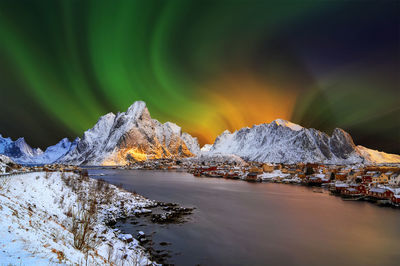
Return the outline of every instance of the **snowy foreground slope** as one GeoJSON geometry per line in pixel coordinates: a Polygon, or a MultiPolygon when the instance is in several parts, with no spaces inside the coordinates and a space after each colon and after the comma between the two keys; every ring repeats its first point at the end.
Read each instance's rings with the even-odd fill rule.
{"type": "Polygon", "coordinates": [[[58,173],[47,174],[42,172],[0,178],[0,259],[1,265],[48,265],[60,263],[70,265],[103,265],[113,263],[120,265],[145,265],[152,264],[147,258],[145,253],[136,240],[127,235],[122,235],[118,232],[105,225],[105,222],[126,215],[146,210],[142,208],[152,205],[152,201],[117,188],[104,182],[87,178],[82,178],[75,174],[69,173],[62,174],[58,173]],[[87,236],[90,241],[79,250],[77,246],[84,224],[88,224],[92,231],[88,230],[87,236]],[[85,212],[83,206],[91,212],[85,212]],[[92,202],[95,198],[97,205],[92,202]]]}
{"type": "Polygon", "coordinates": [[[126,112],[116,114],[110,113],[105,115],[100,118],[94,127],[86,131],[80,141],[78,141],[76,148],[67,153],[67,154],[56,162],[72,164],[102,165],[123,165],[127,163],[127,156],[133,160],[143,160],[151,158],[172,157],[190,157],[200,152],[199,144],[196,139],[186,133],[182,133],[180,127],[173,123],[167,122],[163,124],[156,120],[152,119],[145,103],[141,101],[137,101],[132,104],[126,112]]]}
{"type": "Polygon", "coordinates": [[[254,126],[251,128],[243,128],[233,133],[226,131],[217,137],[213,145],[204,149],[202,154],[211,156],[217,154],[233,154],[241,157],[246,160],[273,163],[295,163],[302,162],[336,164],[349,164],[362,163],[366,164],[387,163],[400,163],[400,156],[379,152],[355,145],[350,135],[342,129],[336,128],[330,136],[318,130],[304,128],[299,125],[280,119],[273,121],[273,122],[254,126]]]}

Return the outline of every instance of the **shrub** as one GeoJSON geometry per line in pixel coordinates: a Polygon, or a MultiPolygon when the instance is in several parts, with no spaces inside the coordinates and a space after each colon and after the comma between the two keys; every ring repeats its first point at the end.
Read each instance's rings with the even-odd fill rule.
{"type": "Polygon", "coordinates": [[[72,213],[72,224],[71,231],[73,235],[74,241],[73,246],[79,250],[86,251],[94,248],[98,245],[95,240],[95,234],[93,228],[95,223],[96,215],[95,207],[96,203],[90,203],[88,207],[87,204],[78,204],[78,209],[72,213]]]}
{"type": "Polygon", "coordinates": [[[104,179],[97,179],[96,182],[96,190],[100,191],[104,190],[103,189],[106,185],[107,184],[104,179]]]}

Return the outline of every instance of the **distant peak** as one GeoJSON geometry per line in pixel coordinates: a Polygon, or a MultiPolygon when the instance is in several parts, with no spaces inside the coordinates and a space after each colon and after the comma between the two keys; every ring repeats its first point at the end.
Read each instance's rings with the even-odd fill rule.
{"type": "Polygon", "coordinates": [[[21,137],[17,139],[16,142],[17,143],[21,143],[26,144],[25,138],[23,137],[21,137]]]}
{"type": "Polygon", "coordinates": [[[41,148],[38,148],[34,149],[34,151],[35,155],[39,155],[44,153],[42,149],[41,148]]]}
{"type": "Polygon", "coordinates": [[[291,130],[299,131],[303,129],[303,127],[299,125],[288,121],[283,119],[277,119],[272,122],[273,123],[274,123],[278,125],[278,126],[282,126],[287,127],[293,129],[291,130]]]}
{"type": "Polygon", "coordinates": [[[58,146],[62,146],[65,147],[69,145],[70,143],[69,139],[67,138],[63,138],[63,139],[59,141],[56,145],[58,146]]]}

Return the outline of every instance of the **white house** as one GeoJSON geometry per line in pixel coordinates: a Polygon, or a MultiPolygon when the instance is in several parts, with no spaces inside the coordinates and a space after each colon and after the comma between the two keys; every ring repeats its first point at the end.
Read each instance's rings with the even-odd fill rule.
{"type": "Polygon", "coordinates": [[[399,172],[395,172],[397,173],[392,173],[394,174],[390,175],[388,183],[391,185],[396,186],[400,185],[400,174],[399,172]]]}

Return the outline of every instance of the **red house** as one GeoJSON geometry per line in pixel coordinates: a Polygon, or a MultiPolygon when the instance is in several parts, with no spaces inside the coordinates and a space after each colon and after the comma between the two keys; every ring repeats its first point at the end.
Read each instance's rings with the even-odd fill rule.
{"type": "Polygon", "coordinates": [[[338,193],[342,193],[345,189],[349,188],[349,185],[345,183],[336,183],[335,186],[335,191],[338,193]]]}
{"type": "Polygon", "coordinates": [[[393,192],[385,188],[381,188],[373,187],[375,188],[371,188],[368,192],[368,196],[371,196],[375,198],[382,199],[391,199],[394,194],[393,192]]]}
{"type": "Polygon", "coordinates": [[[359,195],[361,194],[356,188],[350,187],[348,188],[347,188],[343,190],[342,189],[342,194],[347,195],[359,195]]]}
{"type": "Polygon", "coordinates": [[[363,176],[362,179],[362,183],[371,183],[372,181],[372,177],[370,176],[363,176]]]}
{"type": "Polygon", "coordinates": [[[392,203],[396,204],[400,204],[400,195],[392,195],[391,199],[392,203]]]}

